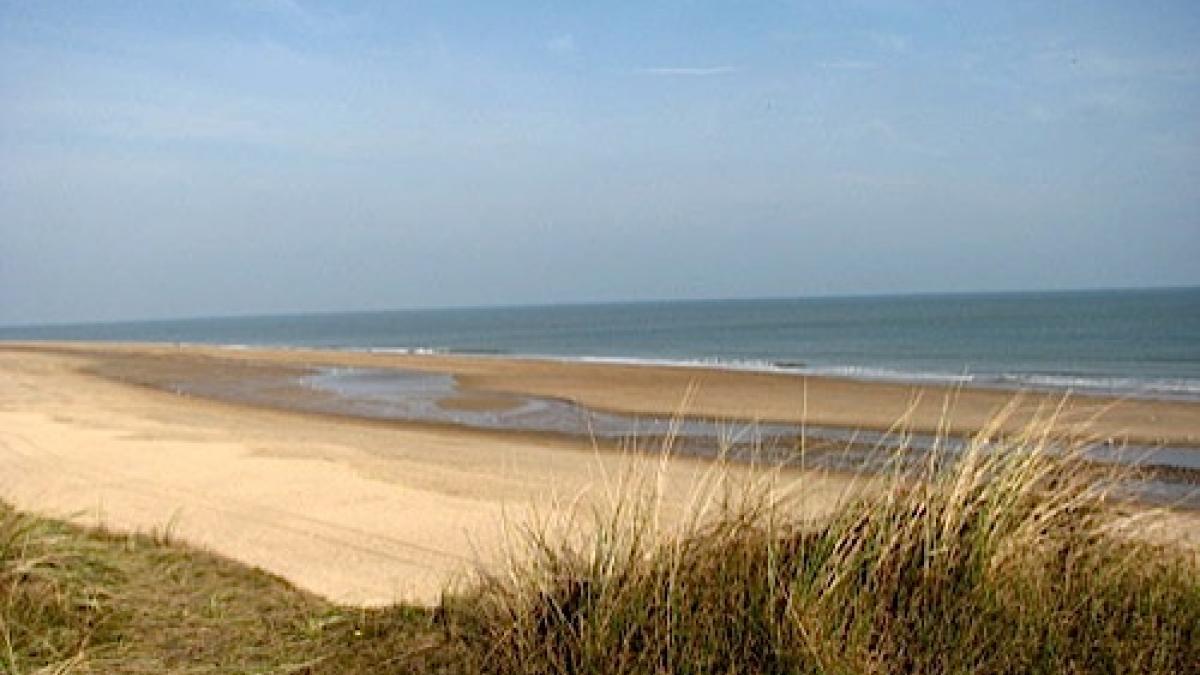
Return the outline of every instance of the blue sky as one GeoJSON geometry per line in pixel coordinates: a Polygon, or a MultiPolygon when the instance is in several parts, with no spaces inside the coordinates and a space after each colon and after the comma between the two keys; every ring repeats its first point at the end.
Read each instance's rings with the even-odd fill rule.
{"type": "Polygon", "coordinates": [[[67,3],[0,1],[0,324],[248,313],[611,300],[1200,284],[1200,5],[1193,2],[926,2],[334,3],[299,0],[67,3]]]}

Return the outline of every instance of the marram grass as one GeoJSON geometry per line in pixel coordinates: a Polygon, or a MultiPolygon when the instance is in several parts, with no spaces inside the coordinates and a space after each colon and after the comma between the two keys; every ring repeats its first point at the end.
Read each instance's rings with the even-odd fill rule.
{"type": "Polygon", "coordinates": [[[221,557],[177,544],[162,536],[120,535],[82,529],[59,522],[16,512],[0,503],[0,675],[215,673],[307,673],[448,672],[443,665],[451,651],[418,649],[434,636],[428,610],[403,606],[374,610],[339,607],[295,588],[280,578],[221,557]]]}
{"type": "Polygon", "coordinates": [[[791,509],[787,494],[804,490],[803,482],[782,486],[778,478],[733,484],[720,468],[695,513],[675,530],[659,530],[654,490],[627,489],[615,503],[588,511],[575,529],[590,535],[565,539],[548,533],[562,528],[529,529],[503,572],[481,571],[473,590],[445,604],[446,639],[467,649],[472,669],[498,673],[1200,673],[1200,567],[1194,552],[1140,537],[1145,520],[1121,515],[1108,502],[1108,481],[1050,433],[1048,421],[999,441],[981,434],[961,453],[938,455],[917,472],[899,470],[861,499],[847,503],[831,517],[812,523],[791,509]]]}

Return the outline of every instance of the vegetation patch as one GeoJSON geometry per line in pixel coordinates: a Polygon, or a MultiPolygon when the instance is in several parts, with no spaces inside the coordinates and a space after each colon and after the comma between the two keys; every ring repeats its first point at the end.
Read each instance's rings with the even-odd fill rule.
{"type": "Polygon", "coordinates": [[[657,530],[653,492],[638,500],[627,490],[618,502],[585,515],[587,537],[568,544],[545,528],[525,532],[524,545],[503,573],[482,572],[473,590],[445,607],[451,641],[468,649],[473,670],[505,673],[1200,673],[1200,567],[1195,552],[1149,542],[1137,532],[1147,521],[1118,511],[1107,499],[1107,481],[1035,427],[1024,434],[998,442],[979,437],[963,454],[943,455],[916,473],[898,471],[877,496],[845,505],[832,519],[807,523],[788,509],[787,491],[774,482],[730,485],[728,474],[720,474],[689,525],[674,533],[657,530]]]}
{"type": "Polygon", "coordinates": [[[56,521],[22,514],[0,504],[0,674],[45,673],[374,673],[403,662],[397,672],[439,672],[438,654],[421,647],[432,643],[431,612],[405,605],[373,611],[341,607],[311,595],[266,572],[172,542],[165,536],[119,535],[82,529],[56,521]]]}

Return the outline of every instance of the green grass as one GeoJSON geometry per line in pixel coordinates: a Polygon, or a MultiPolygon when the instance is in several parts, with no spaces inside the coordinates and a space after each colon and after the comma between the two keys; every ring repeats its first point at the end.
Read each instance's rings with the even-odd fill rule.
{"type": "Polygon", "coordinates": [[[22,514],[0,504],[0,673],[235,673],[258,672],[343,673],[381,672],[398,663],[397,672],[440,672],[439,655],[422,647],[434,641],[430,611],[402,606],[381,610],[362,610],[340,607],[301,591],[273,575],[157,537],[117,535],[82,529],[59,522],[22,514]]]}
{"type": "Polygon", "coordinates": [[[654,472],[624,476],[613,500],[562,522],[530,524],[514,540],[509,565],[481,571],[433,610],[403,606],[365,612],[333,605],[258,570],[157,538],[88,531],[0,508],[0,672],[630,673],[1200,673],[1200,562],[1195,551],[1150,542],[1139,534],[1146,521],[1128,518],[1107,501],[1104,477],[1084,468],[1077,456],[1048,453],[1049,437],[1033,428],[994,447],[977,441],[965,455],[932,463],[914,474],[898,471],[865,498],[849,502],[828,519],[805,521],[788,498],[805,487],[715,467],[682,523],[661,524],[654,472]]]}

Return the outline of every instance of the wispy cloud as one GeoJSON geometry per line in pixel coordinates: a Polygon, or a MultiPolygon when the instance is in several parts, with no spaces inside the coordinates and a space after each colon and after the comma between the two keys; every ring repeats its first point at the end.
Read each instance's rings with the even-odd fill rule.
{"type": "Polygon", "coordinates": [[[576,51],[576,44],[573,35],[568,33],[555,36],[549,39],[546,43],[546,48],[550,51],[556,53],[568,53],[576,51]]]}
{"type": "Polygon", "coordinates": [[[651,67],[641,67],[636,69],[639,73],[660,76],[703,77],[730,74],[738,71],[737,67],[726,65],[721,66],[699,67],[665,67],[661,66],[651,67]]]}
{"type": "Polygon", "coordinates": [[[850,126],[847,130],[847,137],[869,142],[878,147],[890,147],[894,149],[927,157],[936,158],[945,158],[948,154],[940,149],[927,144],[903,132],[889,121],[879,118],[873,118],[861,123],[850,126]]]}
{"type": "Polygon", "coordinates": [[[835,180],[846,184],[874,189],[905,188],[915,188],[924,186],[927,182],[914,176],[898,174],[892,175],[886,174],[855,172],[835,172],[831,177],[835,180]]]}
{"type": "Polygon", "coordinates": [[[295,0],[236,0],[232,5],[237,8],[249,12],[257,12],[276,15],[305,23],[316,23],[320,20],[318,16],[295,0]]]}
{"type": "Polygon", "coordinates": [[[1054,74],[1068,74],[1073,77],[1100,80],[1139,80],[1156,79],[1172,81],[1194,80],[1200,77],[1200,59],[1192,55],[1130,55],[1085,48],[1071,49],[1056,47],[1041,51],[1033,56],[1032,63],[1044,72],[1054,74]]]}
{"type": "Polygon", "coordinates": [[[318,8],[304,5],[298,0],[234,0],[232,6],[240,11],[274,16],[284,21],[311,31],[333,31],[345,29],[351,22],[351,16],[331,8],[318,8]]]}
{"type": "Polygon", "coordinates": [[[905,53],[911,50],[911,38],[905,35],[895,33],[881,32],[868,32],[868,37],[873,44],[880,49],[896,53],[905,53]]]}
{"type": "Polygon", "coordinates": [[[1046,105],[1039,103],[1034,103],[1027,106],[1025,110],[1027,118],[1039,124],[1049,124],[1057,122],[1061,120],[1063,116],[1060,112],[1046,105]]]}
{"type": "Polygon", "coordinates": [[[836,59],[818,63],[818,66],[824,69],[835,70],[873,70],[879,68],[879,63],[867,60],[843,59],[836,59]]]}

